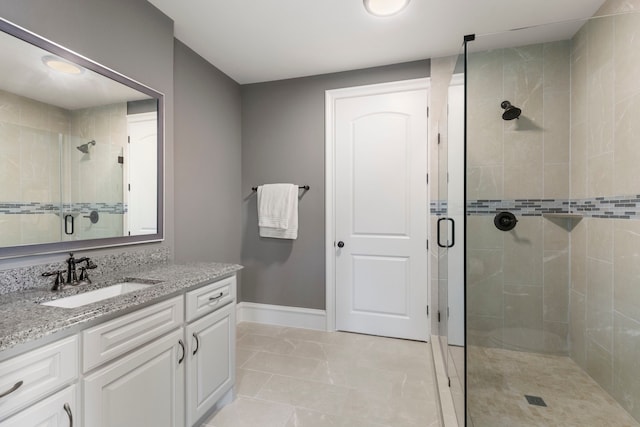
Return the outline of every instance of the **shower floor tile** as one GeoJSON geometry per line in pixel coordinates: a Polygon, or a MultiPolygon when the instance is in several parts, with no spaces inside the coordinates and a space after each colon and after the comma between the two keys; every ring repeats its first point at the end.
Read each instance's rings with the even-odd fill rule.
{"type": "Polygon", "coordinates": [[[569,357],[547,355],[473,346],[468,347],[468,360],[469,414],[471,419],[468,425],[474,427],[525,427],[560,426],[565,427],[640,426],[624,409],[569,357]],[[530,405],[524,395],[540,396],[548,407],[530,405]]]}

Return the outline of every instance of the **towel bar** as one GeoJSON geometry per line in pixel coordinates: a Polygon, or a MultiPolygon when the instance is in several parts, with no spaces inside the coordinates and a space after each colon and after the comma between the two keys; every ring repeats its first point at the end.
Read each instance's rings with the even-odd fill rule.
{"type": "MultiPolygon", "coordinates": [[[[298,185],[299,189],[304,189],[306,191],[310,190],[310,186],[308,185],[302,185],[304,186],[299,186],[298,185]]],[[[258,187],[256,186],[257,187],[252,187],[252,191],[257,191],[258,187]]]]}

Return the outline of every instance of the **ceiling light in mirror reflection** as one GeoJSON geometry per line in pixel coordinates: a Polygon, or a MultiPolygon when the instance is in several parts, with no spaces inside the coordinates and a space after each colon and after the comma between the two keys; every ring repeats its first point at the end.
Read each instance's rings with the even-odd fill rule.
{"type": "Polygon", "coordinates": [[[84,72],[84,68],[52,55],[47,55],[42,58],[43,63],[49,68],[58,72],[66,74],[75,75],[81,74],[84,72]]]}

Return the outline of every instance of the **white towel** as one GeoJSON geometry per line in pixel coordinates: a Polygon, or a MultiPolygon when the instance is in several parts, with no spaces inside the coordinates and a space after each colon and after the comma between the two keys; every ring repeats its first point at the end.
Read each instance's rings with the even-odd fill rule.
{"type": "Polygon", "coordinates": [[[260,232],[260,236],[265,237],[288,239],[296,239],[298,228],[298,186],[293,184],[266,184],[258,187],[257,201],[258,211],[258,223],[260,232]]]}

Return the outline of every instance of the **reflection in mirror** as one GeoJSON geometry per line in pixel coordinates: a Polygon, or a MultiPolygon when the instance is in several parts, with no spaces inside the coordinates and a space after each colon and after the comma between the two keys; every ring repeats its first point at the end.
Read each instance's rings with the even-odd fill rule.
{"type": "Polygon", "coordinates": [[[162,239],[162,130],[162,95],[140,84],[0,19],[0,49],[2,56],[0,63],[0,198],[0,257],[32,254],[162,239]]]}

